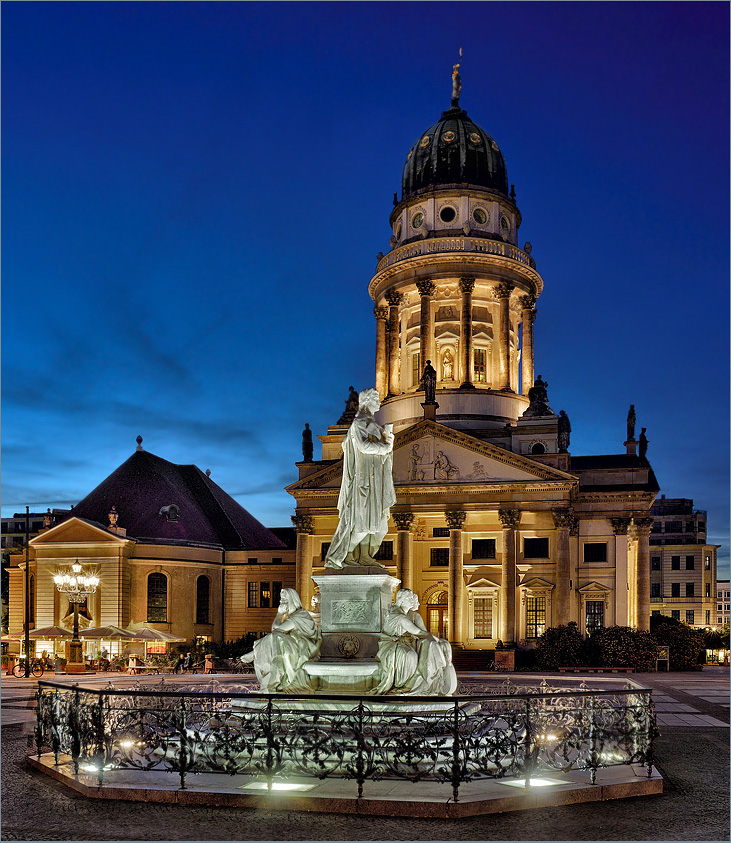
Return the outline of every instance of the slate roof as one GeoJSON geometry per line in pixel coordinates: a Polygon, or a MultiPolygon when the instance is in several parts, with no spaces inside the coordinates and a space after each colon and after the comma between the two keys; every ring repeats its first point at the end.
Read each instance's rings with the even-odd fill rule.
{"type": "Polygon", "coordinates": [[[579,477],[581,492],[596,492],[606,490],[622,491],[627,490],[639,491],[658,492],[660,488],[650,464],[646,458],[635,455],[622,454],[610,455],[571,456],[570,467],[570,472],[579,477]],[[635,476],[639,481],[639,477],[646,472],[646,479],[641,482],[622,480],[618,482],[611,482],[611,475],[612,471],[629,471],[638,472],[635,476]],[[587,485],[582,479],[581,472],[591,472],[595,474],[607,470],[607,483],[587,485]]]}
{"type": "Polygon", "coordinates": [[[284,549],[288,546],[257,520],[195,465],[176,465],[143,449],[136,452],[103,481],[72,510],[71,515],[104,525],[109,525],[108,513],[114,505],[119,515],[118,526],[126,529],[128,537],[159,543],[212,545],[228,550],[243,549],[284,549]],[[178,520],[169,520],[160,513],[161,508],[172,504],[179,508],[178,520]]]}

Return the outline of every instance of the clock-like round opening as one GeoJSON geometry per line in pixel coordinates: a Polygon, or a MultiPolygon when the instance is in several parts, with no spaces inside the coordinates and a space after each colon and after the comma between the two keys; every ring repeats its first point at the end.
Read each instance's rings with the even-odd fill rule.
{"type": "Polygon", "coordinates": [[[450,206],[446,206],[441,209],[440,214],[440,218],[443,222],[448,223],[454,221],[456,217],[456,212],[454,208],[450,206]]]}
{"type": "Polygon", "coordinates": [[[413,216],[412,221],[412,228],[417,229],[421,227],[424,221],[423,213],[419,212],[413,216]]]}
{"type": "Polygon", "coordinates": [[[473,217],[476,222],[481,225],[486,224],[487,220],[487,214],[485,210],[481,208],[476,208],[473,212],[473,217]]]}

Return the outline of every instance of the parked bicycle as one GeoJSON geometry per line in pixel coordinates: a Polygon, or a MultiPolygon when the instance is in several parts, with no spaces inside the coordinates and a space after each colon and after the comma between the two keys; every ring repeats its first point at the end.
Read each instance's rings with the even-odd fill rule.
{"type": "MultiPolygon", "coordinates": [[[[33,676],[38,678],[42,676],[44,672],[44,666],[42,660],[37,658],[30,661],[30,672],[33,676]]],[[[18,678],[26,677],[26,659],[21,659],[13,666],[13,675],[18,678]]]]}

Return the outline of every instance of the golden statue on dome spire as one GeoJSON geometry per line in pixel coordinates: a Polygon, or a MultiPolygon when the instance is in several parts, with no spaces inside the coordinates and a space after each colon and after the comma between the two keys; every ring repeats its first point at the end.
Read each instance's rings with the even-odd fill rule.
{"type": "MultiPolygon", "coordinates": [[[[460,63],[453,64],[452,77],[452,81],[453,85],[452,92],[451,104],[453,108],[459,107],[459,99],[462,87],[460,74],[459,73],[460,63]]],[[[462,57],[462,49],[460,46],[459,51],[460,61],[462,57]]]]}

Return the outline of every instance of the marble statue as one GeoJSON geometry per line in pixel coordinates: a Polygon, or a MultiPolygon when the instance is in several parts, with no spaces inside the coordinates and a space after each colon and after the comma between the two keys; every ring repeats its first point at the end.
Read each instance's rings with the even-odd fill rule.
{"type": "Polygon", "coordinates": [[[431,360],[427,360],[420,383],[425,393],[425,403],[430,404],[435,403],[435,398],[437,378],[437,372],[431,364],[431,360]]]}
{"type": "Polygon", "coordinates": [[[446,380],[452,380],[454,372],[454,364],[453,357],[450,351],[448,350],[444,353],[443,362],[443,378],[446,380]]]}
{"type": "Polygon", "coordinates": [[[558,447],[559,453],[567,453],[570,443],[570,439],[571,427],[569,418],[564,410],[561,409],[558,422],[558,447]]]}
{"type": "Polygon", "coordinates": [[[644,426],[641,430],[639,437],[639,448],[638,453],[640,458],[645,458],[646,456],[648,444],[648,440],[646,436],[646,429],[644,426]]]}
{"type": "Polygon", "coordinates": [[[349,566],[380,565],[374,558],[387,531],[390,509],[396,502],[392,473],[394,435],[390,424],[383,427],[375,421],[374,414],[381,407],[377,389],[371,388],[360,392],[358,412],[343,441],[343,473],[338,503],[339,523],[326,557],[325,568],[341,568],[349,566]]]}
{"type": "Polygon", "coordinates": [[[313,452],[314,454],[313,445],[312,432],[307,422],[305,428],[302,432],[302,446],[303,460],[306,462],[313,462],[313,452]]]}
{"type": "Polygon", "coordinates": [[[452,695],[457,688],[457,678],[452,662],[451,646],[446,640],[438,638],[427,631],[418,612],[419,602],[415,593],[408,589],[400,589],[384,620],[376,659],[380,662],[379,681],[375,694],[434,695],[452,695]]]}
{"type": "Polygon", "coordinates": [[[245,663],[252,662],[263,693],[309,692],[313,690],[309,676],[302,668],[306,663],[318,659],[321,645],[321,634],[310,613],[303,607],[298,593],[293,589],[286,588],[281,590],[279,610],[273,622],[271,633],[255,642],[253,651],[240,658],[245,663]]]}

